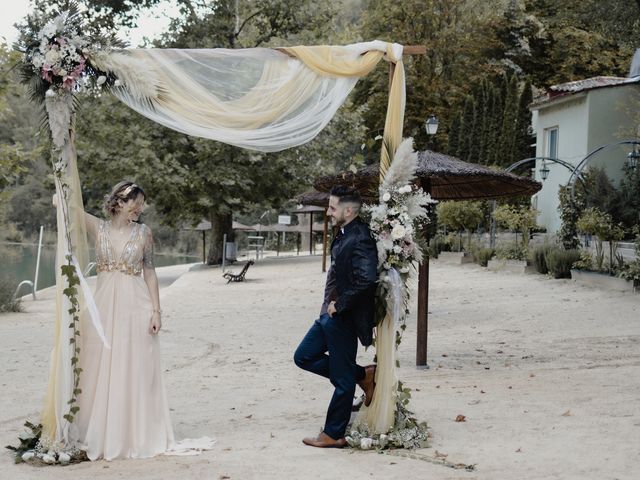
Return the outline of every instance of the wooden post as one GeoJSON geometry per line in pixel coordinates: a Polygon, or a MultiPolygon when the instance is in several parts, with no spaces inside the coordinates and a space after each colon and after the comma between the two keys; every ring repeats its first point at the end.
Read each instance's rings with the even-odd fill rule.
{"type": "MultiPolygon", "coordinates": [[[[423,261],[419,267],[418,293],[417,306],[417,334],[416,357],[416,366],[420,368],[429,368],[427,363],[428,341],[428,309],[429,287],[429,257],[428,252],[423,252],[423,261]]],[[[423,179],[421,185],[425,192],[430,193],[430,179],[423,179]]],[[[425,242],[428,244],[430,237],[430,229],[428,224],[424,229],[424,234],[425,242]]]]}
{"type": "Polygon", "coordinates": [[[328,225],[327,208],[325,208],[324,213],[323,237],[322,268],[322,273],[326,272],[327,249],[328,231],[328,225]]]}
{"type": "Polygon", "coordinates": [[[418,296],[417,329],[416,364],[419,367],[427,367],[428,327],[428,299],[429,277],[429,258],[427,255],[419,267],[418,296]]]}
{"type": "Polygon", "coordinates": [[[313,256],[312,246],[313,248],[313,211],[309,213],[310,222],[309,241],[309,254],[313,256]]]}
{"type": "Polygon", "coordinates": [[[203,264],[206,264],[206,231],[204,230],[202,230],[202,234],[203,250],[203,264]]]}

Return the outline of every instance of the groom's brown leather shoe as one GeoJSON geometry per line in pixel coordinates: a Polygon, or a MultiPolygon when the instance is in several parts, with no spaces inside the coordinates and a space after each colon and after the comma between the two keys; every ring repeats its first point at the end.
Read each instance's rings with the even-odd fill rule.
{"type": "Polygon", "coordinates": [[[310,446],[322,448],[343,448],[347,446],[346,438],[341,438],[336,440],[332,438],[322,431],[317,437],[308,437],[303,439],[303,443],[310,446]]]}
{"type": "Polygon", "coordinates": [[[364,391],[365,395],[365,400],[364,405],[368,407],[372,400],[375,388],[375,381],[376,365],[372,364],[365,367],[365,376],[359,383],[358,381],[358,386],[364,391]]]}

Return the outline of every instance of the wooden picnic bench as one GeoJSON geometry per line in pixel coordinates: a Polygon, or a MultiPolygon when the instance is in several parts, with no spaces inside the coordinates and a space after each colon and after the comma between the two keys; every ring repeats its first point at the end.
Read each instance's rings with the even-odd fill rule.
{"type": "Polygon", "coordinates": [[[240,273],[236,274],[229,272],[223,273],[223,277],[227,279],[227,283],[234,282],[240,282],[244,281],[245,276],[250,266],[256,263],[252,260],[249,260],[244,266],[240,273]]]}

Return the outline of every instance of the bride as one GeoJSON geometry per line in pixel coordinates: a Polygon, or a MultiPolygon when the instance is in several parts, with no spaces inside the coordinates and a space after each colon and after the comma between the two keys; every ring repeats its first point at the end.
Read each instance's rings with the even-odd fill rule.
{"type": "MultiPolygon", "coordinates": [[[[105,347],[94,329],[84,323],[79,363],[82,369],[78,401],[79,411],[74,422],[79,443],[86,452],[89,459],[143,458],[161,454],[173,448],[174,440],[166,394],[163,384],[158,333],[162,326],[158,282],[154,266],[152,231],[145,225],[138,222],[144,206],[145,194],[142,188],[130,181],[123,181],[114,186],[110,194],[105,198],[104,211],[109,220],[102,220],[85,212],[86,229],[95,245],[97,274],[95,301],[109,347],[105,347]]],[[[87,315],[83,315],[81,322],[85,323],[87,315]]]]}

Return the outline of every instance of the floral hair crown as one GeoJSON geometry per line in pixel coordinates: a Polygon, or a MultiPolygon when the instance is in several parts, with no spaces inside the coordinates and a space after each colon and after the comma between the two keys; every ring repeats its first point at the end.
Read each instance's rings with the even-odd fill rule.
{"type": "Polygon", "coordinates": [[[120,196],[124,198],[126,198],[131,192],[134,188],[138,188],[137,184],[133,183],[124,189],[119,195],[120,196]]]}

